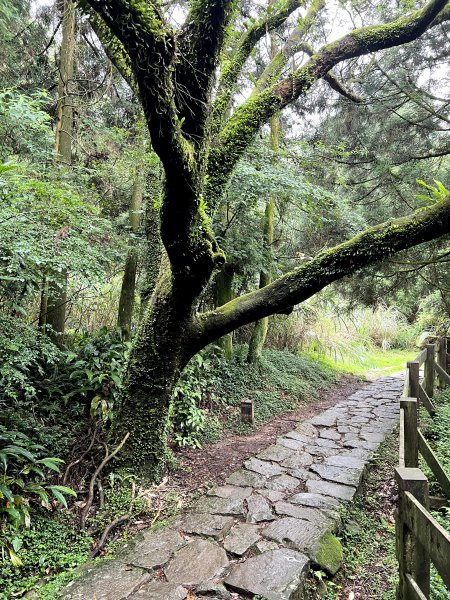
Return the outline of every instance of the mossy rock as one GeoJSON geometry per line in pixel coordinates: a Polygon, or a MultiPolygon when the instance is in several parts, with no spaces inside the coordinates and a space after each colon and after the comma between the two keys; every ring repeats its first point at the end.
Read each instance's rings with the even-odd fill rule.
{"type": "Polygon", "coordinates": [[[343,550],[340,541],[329,531],[327,531],[320,541],[320,545],[315,558],[315,562],[322,568],[332,575],[334,575],[339,569],[343,561],[343,550]]]}

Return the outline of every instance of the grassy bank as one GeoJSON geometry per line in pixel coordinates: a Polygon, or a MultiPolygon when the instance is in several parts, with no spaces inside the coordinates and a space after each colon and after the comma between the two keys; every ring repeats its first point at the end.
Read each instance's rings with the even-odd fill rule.
{"type": "MultiPolygon", "coordinates": [[[[370,380],[374,380],[380,377],[387,376],[405,370],[407,361],[412,360],[417,353],[417,350],[383,350],[375,347],[362,349],[356,354],[345,355],[341,358],[337,357],[334,359],[329,356],[319,356],[322,363],[340,371],[353,374],[370,380]]],[[[313,352],[305,355],[311,358],[316,356],[313,352]]]]}

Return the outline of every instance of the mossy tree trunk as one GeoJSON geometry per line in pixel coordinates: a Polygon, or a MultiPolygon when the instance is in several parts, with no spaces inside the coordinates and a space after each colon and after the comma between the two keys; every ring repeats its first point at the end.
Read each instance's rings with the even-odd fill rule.
{"type": "MultiPolygon", "coordinates": [[[[212,232],[208,216],[220,200],[234,167],[262,125],[310,89],[321,78],[328,80],[332,68],[346,60],[412,41],[432,26],[450,18],[447,0],[432,0],[421,9],[390,23],[357,29],[312,53],[310,59],[283,78],[284,59],[273,65],[267,85],[237,106],[228,120],[223,119],[237,88],[239,77],[253,49],[266,33],[280,27],[301,4],[298,0],[282,0],[250,25],[240,39],[228,44],[227,37],[240,13],[234,0],[192,0],[184,23],[176,32],[165,16],[163,5],[143,0],[86,0],[110,32],[105,35],[98,29],[108,51],[139,93],[154,149],[163,164],[165,184],[160,215],[160,239],[164,251],[159,277],[139,326],[126,372],[122,402],[115,421],[115,433],[131,432],[122,457],[132,467],[157,479],[163,472],[169,407],[172,392],[181,371],[191,357],[202,348],[239,327],[283,310],[308,298],[330,283],[404,249],[450,232],[450,198],[416,214],[372,228],[343,244],[320,255],[258,290],[233,299],[213,311],[197,314],[199,298],[215,270],[222,268],[226,259],[212,232]],[[213,85],[220,65],[219,86],[213,85]]],[[[323,2],[310,2],[319,9],[323,2]]]]}
{"type": "Polygon", "coordinates": [[[143,254],[143,268],[144,270],[143,279],[140,291],[141,302],[140,319],[144,315],[156,284],[161,265],[162,251],[162,246],[160,236],[160,210],[159,203],[154,200],[158,194],[151,195],[146,204],[144,221],[145,239],[145,248],[143,254]]]}
{"type": "MultiPolygon", "coordinates": [[[[271,283],[272,279],[273,259],[275,200],[275,198],[269,198],[266,203],[263,230],[263,245],[266,256],[267,264],[266,268],[260,272],[259,281],[259,288],[262,288],[271,283]]],[[[247,360],[250,364],[255,364],[260,360],[267,335],[269,324],[269,317],[265,317],[255,322],[249,345],[247,360]]],[[[276,154],[279,148],[280,129],[281,125],[279,113],[270,118],[270,148],[273,153],[273,160],[276,161],[276,154]]],[[[277,56],[278,48],[276,34],[271,32],[271,54],[272,60],[277,56]]]]}
{"type": "MultiPolygon", "coordinates": [[[[234,273],[232,269],[224,268],[215,275],[215,304],[217,308],[231,301],[234,297],[233,290],[233,285],[234,273]]],[[[233,340],[232,333],[230,333],[217,340],[217,345],[219,345],[223,352],[224,357],[229,360],[232,356],[233,348],[233,340]]]]}
{"type": "MultiPolygon", "coordinates": [[[[131,239],[130,245],[126,259],[124,273],[122,281],[118,312],[118,325],[121,331],[123,340],[129,340],[131,335],[132,320],[135,302],[136,286],[136,280],[138,261],[138,251],[136,247],[135,239],[131,239]]],[[[145,175],[138,169],[135,175],[130,202],[129,211],[129,224],[131,232],[133,236],[137,235],[140,227],[144,190],[145,175]]]]}
{"type": "MultiPolygon", "coordinates": [[[[55,139],[55,151],[57,160],[67,167],[72,165],[72,142],[74,109],[73,102],[73,93],[74,61],[76,42],[75,34],[76,22],[76,11],[74,2],[70,0],[64,0],[62,7],[63,12],[62,19],[62,36],[59,65],[57,112],[55,139]]],[[[52,273],[46,289],[47,299],[42,294],[41,301],[40,320],[41,324],[45,323],[45,330],[58,347],[62,348],[64,344],[64,335],[66,318],[68,285],[68,269],[63,269],[60,274],[52,273]],[[47,307],[45,312],[43,306],[47,307]]]]}

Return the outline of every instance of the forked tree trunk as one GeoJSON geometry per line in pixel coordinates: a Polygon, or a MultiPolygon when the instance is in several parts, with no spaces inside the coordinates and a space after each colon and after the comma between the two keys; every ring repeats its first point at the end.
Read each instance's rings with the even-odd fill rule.
{"type": "MultiPolygon", "coordinates": [[[[118,312],[118,325],[121,331],[123,340],[129,340],[131,335],[132,318],[134,309],[136,288],[136,279],[138,260],[138,252],[134,240],[132,240],[127,255],[121,289],[118,312]]],[[[140,217],[142,208],[144,189],[144,178],[141,173],[137,173],[133,185],[129,210],[129,223],[132,233],[136,235],[140,226],[140,217]]]]}

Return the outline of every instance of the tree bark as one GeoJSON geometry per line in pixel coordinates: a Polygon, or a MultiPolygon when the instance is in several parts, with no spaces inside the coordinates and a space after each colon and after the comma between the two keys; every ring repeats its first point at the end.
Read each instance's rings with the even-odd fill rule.
{"type": "MultiPolygon", "coordinates": [[[[118,325],[121,331],[123,340],[129,340],[131,336],[131,327],[135,301],[136,283],[136,277],[138,261],[138,252],[135,244],[135,240],[131,240],[126,260],[120,295],[118,313],[118,325]]],[[[132,191],[129,210],[129,223],[131,231],[133,235],[137,235],[140,225],[140,217],[142,208],[144,189],[144,178],[141,172],[137,172],[135,176],[132,191]]]]}
{"type": "MultiPolygon", "coordinates": [[[[218,272],[215,278],[215,305],[218,307],[232,300],[234,298],[232,284],[233,286],[234,272],[225,268],[218,272]]],[[[230,359],[232,357],[233,347],[233,340],[232,333],[229,333],[217,340],[217,345],[223,350],[223,354],[226,359],[230,359]]]]}
{"type": "Polygon", "coordinates": [[[195,352],[192,345],[193,300],[189,298],[189,290],[184,287],[179,288],[171,272],[166,256],[150,303],[142,318],[133,346],[124,381],[122,400],[115,423],[114,430],[115,438],[120,439],[127,431],[131,434],[126,446],[121,454],[120,461],[151,479],[158,480],[164,472],[166,460],[167,447],[168,419],[173,390],[181,372],[195,352]]]}
{"type": "MultiPolygon", "coordinates": [[[[62,38],[59,67],[57,114],[55,141],[55,150],[58,160],[68,167],[72,162],[73,99],[71,92],[71,87],[73,80],[74,67],[76,15],[75,6],[72,0],[64,0],[63,7],[62,38]]],[[[43,299],[42,305],[47,305],[45,321],[46,325],[45,329],[51,338],[61,349],[64,345],[64,337],[67,302],[68,270],[64,269],[58,278],[54,272],[53,277],[48,283],[47,300],[43,299]]]]}
{"type": "MultiPolygon", "coordinates": [[[[272,279],[273,258],[274,226],[275,199],[270,197],[266,203],[263,232],[263,244],[267,254],[268,265],[266,269],[260,271],[259,288],[262,288],[271,283],[272,279]]],[[[255,322],[249,345],[247,360],[250,364],[255,364],[260,360],[267,335],[269,323],[269,317],[264,317],[255,322]]],[[[275,114],[270,121],[270,148],[273,153],[273,160],[276,161],[275,153],[279,151],[279,141],[281,124],[279,114],[275,114]]],[[[272,31],[271,36],[271,60],[275,58],[278,50],[277,45],[276,36],[272,31]]],[[[323,4],[320,0],[319,4],[323,4]]]]}
{"type": "Polygon", "coordinates": [[[73,80],[74,66],[75,40],[75,31],[76,17],[75,6],[72,0],[64,0],[63,7],[62,34],[62,40],[60,52],[58,87],[57,116],[55,142],[55,151],[59,156],[59,160],[70,166],[72,162],[72,136],[73,114],[74,110],[73,103],[73,97],[71,93],[71,88],[73,80]]]}

